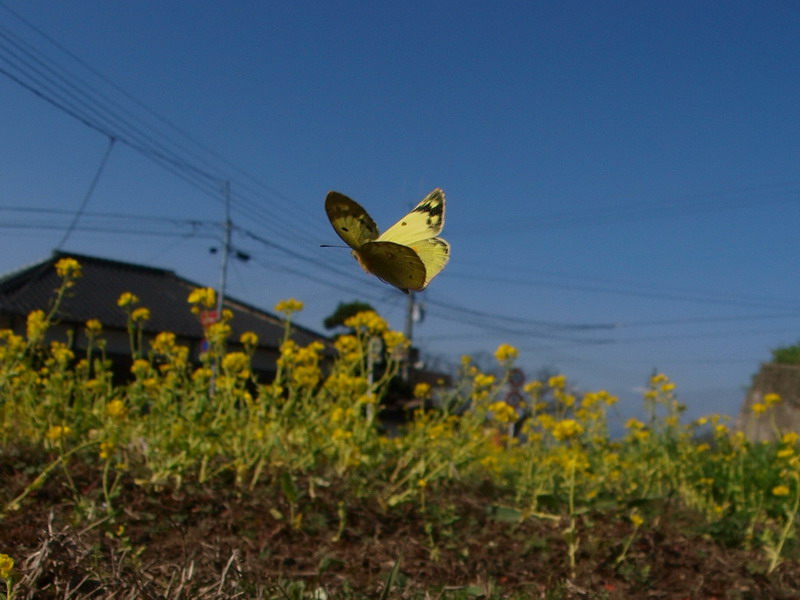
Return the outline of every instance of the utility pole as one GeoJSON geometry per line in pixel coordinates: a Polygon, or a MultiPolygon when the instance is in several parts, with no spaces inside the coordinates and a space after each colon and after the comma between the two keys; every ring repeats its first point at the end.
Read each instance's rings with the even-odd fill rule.
{"type": "Polygon", "coordinates": [[[222,251],[221,276],[218,295],[217,310],[217,319],[221,320],[226,289],[228,264],[230,252],[232,227],[230,203],[231,203],[230,192],[230,181],[225,181],[223,186],[225,205],[224,240],[222,251]]]}

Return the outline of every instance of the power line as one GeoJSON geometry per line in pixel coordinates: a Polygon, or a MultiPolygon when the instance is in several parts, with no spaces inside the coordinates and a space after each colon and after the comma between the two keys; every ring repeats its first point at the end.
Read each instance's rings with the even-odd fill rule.
{"type": "MultiPolygon", "coordinates": [[[[207,154],[242,175],[253,184],[266,191],[271,195],[282,200],[287,207],[293,207],[295,203],[293,199],[260,180],[254,175],[226,158],[212,148],[204,144],[173,122],[164,117],[84,60],[15,11],[0,2],[0,7],[4,8],[30,29],[43,38],[60,51],[142,110],[207,154]]],[[[170,138],[174,142],[197,158],[201,156],[189,148],[170,138]]],[[[242,187],[252,190],[252,186],[240,183],[237,187],[242,187]]]]}
{"type": "Polygon", "coordinates": [[[499,221],[493,224],[481,223],[480,235],[503,234],[523,228],[527,230],[551,230],[587,226],[629,223],[650,220],[659,220],[668,217],[681,217],[756,208],[779,204],[796,204],[800,195],[800,180],[785,181],[716,191],[700,194],[690,194],[665,198],[656,201],[644,202],[640,200],[622,203],[585,206],[571,210],[540,212],[529,220],[521,219],[516,214],[513,223],[499,221]],[[769,193],[778,194],[777,198],[764,196],[769,193]]]}
{"type": "MultiPolygon", "coordinates": [[[[106,235],[111,234],[117,235],[124,234],[139,236],[174,237],[186,237],[187,233],[181,233],[174,231],[152,230],[118,227],[100,227],[77,224],[74,228],[75,231],[98,233],[106,235]]],[[[63,230],[63,224],[39,224],[9,223],[0,223],[0,229],[20,230],[24,231],[41,230],[63,230]]],[[[196,231],[188,234],[193,237],[213,239],[218,241],[220,236],[209,233],[203,233],[196,231]]]]}
{"type": "Polygon", "coordinates": [[[448,277],[455,278],[479,280],[486,282],[503,283],[522,286],[529,286],[563,290],[610,294],[641,298],[681,301],[702,304],[710,304],[757,308],[763,308],[785,310],[800,309],[796,302],[790,301],[773,300],[754,297],[749,298],[741,295],[733,296],[687,291],[668,291],[660,292],[641,290],[628,290],[609,286],[581,284],[558,283],[539,280],[533,280],[516,277],[501,277],[488,275],[468,274],[455,270],[448,273],[448,277]]]}
{"type": "Polygon", "coordinates": [[[115,138],[109,136],[109,143],[95,175],[78,209],[60,241],[56,246],[56,250],[62,249],[64,245],[69,238],[84,210],[98,182],[113,148],[115,142],[115,138]]]}
{"type": "MultiPolygon", "coordinates": [[[[213,161],[205,160],[199,153],[164,133],[163,127],[153,127],[73,73],[62,75],[63,68],[6,30],[0,30],[5,33],[6,45],[0,47],[7,52],[3,59],[17,71],[13,74],[7,69],[0,70],[14,81],[90,127],[106,135],[112,134],[124,143],[214,199],[220,201],[217,191],[219,182],[230,179],[219,165],[221,160],[238,172],[245,172],[209,149],[199,146],[202,151],[214,157],[213,161]],[[193,159],[210,166],[200,167],[180,155],[181,151],[189,154],[193,159]],[[134,122],[120,115],[119,111],[132,117],[134,122]],[[169,148],[168,143],[177,148],[177,152],[169,148]],[[211,176],[211,170],[220,174],[211,176]]],[[[306,228],[298,225],[303,220],[286,217],[286,211],[264,210],[259,203],[239,192],[233,199],[237,204],[236,208],[251,220],[259,222],[277,236],[289,239],[311,239],[306,228]]],[[[171,129],[178,132],[196,146],[199,144],[169,121],[148,107],[71,53],[48,36],[11,11],[20,20],[59,49],[108,85],[171,129]]],[[[290,210],[297,210],[297,203],[259,181],[260,188],[267,189],[273,197],[279,197],[290,210]]],[[[252,184],[237,187],[252,190],[252,184]]],[[[247,179],[257,181],[251,174],[246,173],[247,179]]]]}

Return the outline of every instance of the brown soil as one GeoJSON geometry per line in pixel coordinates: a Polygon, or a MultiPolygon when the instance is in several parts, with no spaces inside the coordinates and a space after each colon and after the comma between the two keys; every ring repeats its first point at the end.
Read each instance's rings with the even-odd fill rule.
{"type": "MultiPolygon", "coordinates": [[[[616,561],[633,529],[622,508],[578,517],[578,548],[572,573],[564,531],[569,521],[531,518],[519,522],[514,512],[497,508],[505,494],[489,485],[440,491],[421,508],[416,504],[382,509],[374,500],[354,500],[337,495],[337,486],[317,487],[313,498],[306,492],[296,508],[303,519],[291,526],[289,506],[278,485],[244,493],[189,484],[178,490],[156,492],[128,484],[116,500],[118,511],[113,520],[72,501],[63,477],[55,476],[0,522],[0,551],[16,559],[14,599],[153,598],[378,598],[396,560],[400,560],[399,572],[387,598],[402,598],[693,599],[800,599],[800,561],[787,559],[767,576],[767,558],[762,550],[742,550],[737,527],[710,529],[687,511],[664,499],[641,506],[646,519],[622,561],[616,561]],[[340,514],[347,516],[339,539],[340,514]]],[[[11,484],[0,492],[0,507],[31,478],[6,463],[0,466],[0,477],[11,484]]],[[[100,494],[95,484],[74,479],[84,498],[95,498],[98,512],[100,494]]]]}

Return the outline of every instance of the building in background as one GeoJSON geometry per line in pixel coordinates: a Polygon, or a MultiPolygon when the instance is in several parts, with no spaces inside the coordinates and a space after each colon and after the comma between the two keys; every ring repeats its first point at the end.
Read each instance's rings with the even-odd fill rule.
{"type": "MultiPolygon", "coordinates": [[[[78,357],[86,350],[85,326],[88,319],[98,319],[102,324],[107,356],[112,360],[116,377],[127,378],[131,364],[131,353],[128,329],[128,314],[116,304],[120,296],[127,291],[139,297],[138,306],[149,308],[150,318],[143,325],[145,351],[149,346],[149,341],[161,332],[168,331],[176,335],[176,342],[190,348],[190,360],[197,361],[204,348],[204,334],[199,317],[191,312],[187,299],[193,290],[202,286],[177,275],[173,271],[72,253],[54,252],[50,258],[0,278],[0,327],[24,333],[28,314],[37,309],[48,311],[52,308],[60,281],[54,265],[62,258],[72,257],[80,263],[82,274],[60,303],[53,327],[48,331],[48,338],[69,343],[78,357]]],[[[230,351],[240,350],[239,336],[248,330],[258,335],[259,342],[252,360],[252,369],[261,381],[271,381],[275,373],[279,350],[284,334],[284,322],[282,318],[226,296],[223,308],[233,311],[232,330],[228,346],[230,351]]],[[[329,359],[334,356],[330,338],[304,327],[292,326],[291,338],[302,347],[316,340],[326,344],[325,356],[329,359]]]]}

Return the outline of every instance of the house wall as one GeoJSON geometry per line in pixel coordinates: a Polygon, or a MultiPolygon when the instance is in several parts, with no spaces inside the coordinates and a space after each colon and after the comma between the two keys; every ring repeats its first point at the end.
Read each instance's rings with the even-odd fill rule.
{"type": "Polygon", "coordinates": [[[752,385],[748,391],[737,421],[737,428],[745,433],[749,440],[757,442],[775,440],[788,431],[800,432],[800,366],[769,363],[763,364],[758,374],[754,377],[752,385]],[[760,416],[752,411],[753,405],[762,401],[765,395],[772,393],[778,394],[782,400],[779,404],[773,406],[760,416]]]}

